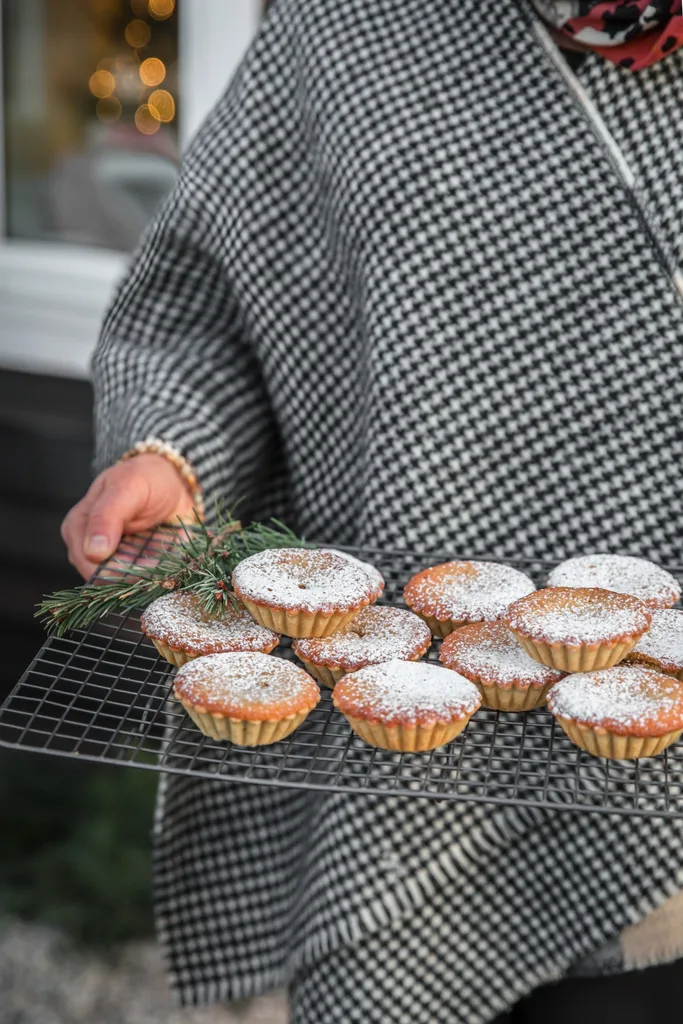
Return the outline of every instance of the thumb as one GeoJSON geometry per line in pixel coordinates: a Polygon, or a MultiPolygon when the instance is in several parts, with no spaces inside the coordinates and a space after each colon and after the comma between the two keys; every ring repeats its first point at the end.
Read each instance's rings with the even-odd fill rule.
{"type": "Polygon", "coordinates": [[[146,500],[137,487],[129,485],[125,487],[105,488],[92,504],[89,511],[85,531],[83,550],[85,557],[94,562],[100,562],[113,554],[116,550],[128,524],[136,518],[146,500]]]}

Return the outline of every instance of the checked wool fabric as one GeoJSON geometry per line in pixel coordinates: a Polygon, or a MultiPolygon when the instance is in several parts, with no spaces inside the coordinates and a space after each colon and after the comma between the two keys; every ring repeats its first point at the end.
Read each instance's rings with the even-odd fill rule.
{"type": "MultiPolygon", "coordinates": [[[[326,541],[482,555],[560,558],[583,551],[614,550],[681,562],[683,304],[660,260],[661,250],[680,261],[683,242],[682,51],[634,75],[590,53],[578,70],[581,84],[631,166],[648,230],[605,149],[534,30],[536,15],[527,3],[438,0],[278,0],[229,88],[189,148],[178,184],[155,218],[109,310],[94,361],[99,467],[150,435],[177,446],[194,465],[209,497],[243,498],[243,517],[276,514],[307,535],[326,541]]],[[[163,784],[155,831],[158,928],[175,991],[187,1003],[243,997],[291,981],[293,1021],[475,1023],[489,1020],[530,989],[569,970],[683,886],[683,826],[678,823],[280,790],[170,776],[163,784]]]]}

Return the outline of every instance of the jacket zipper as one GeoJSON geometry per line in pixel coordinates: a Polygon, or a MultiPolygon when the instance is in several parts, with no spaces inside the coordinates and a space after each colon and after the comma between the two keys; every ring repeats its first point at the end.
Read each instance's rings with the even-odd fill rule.
{"type": "Polygon", "coordinates": [[[679,299],[683,301],[683,272],[670,258],[638,194],[636,177],[623,152],[607,127],[602,117],[538,16],[532,12],[531,19],[533,29],[547,56],[564,80],[577,105],[581,110],[596,139],[608,157],[626,192],[632,207],[636,213],[642,226],[656,253],[659,261],[671,281],[679,299]]]}

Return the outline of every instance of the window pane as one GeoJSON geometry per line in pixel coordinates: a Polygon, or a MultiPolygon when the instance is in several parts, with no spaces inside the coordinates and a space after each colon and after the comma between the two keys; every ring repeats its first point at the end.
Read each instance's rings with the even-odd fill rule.
{"type": "Polygon", "coordinates": [[[6,221],[10,237],[71,242],[127,250],[134,246],[147,220],[175,179],[178,161],[177,108],[177,14],[175,0],[3,0],[3,40],[6,188],[6,221]]]}

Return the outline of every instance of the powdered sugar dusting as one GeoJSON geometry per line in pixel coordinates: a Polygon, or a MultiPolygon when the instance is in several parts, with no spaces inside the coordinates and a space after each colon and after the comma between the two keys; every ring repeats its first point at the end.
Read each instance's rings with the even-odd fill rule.
{"type": "Polygon", "coordinates": [[[153,639],[164,642],[173,648],[193,653],[205,654],[218,652],[259,651],[266,652],[272,650],[280,640],[279,635],[257,624],[244,609],[236,609],[228,605],[221,618],[210,618],[203,613],[197,595],[181,591],[167,594],[152,602],[141,616],[141,626],[146,635],[153,639]]]}
{"type": "Polygon", "coordinates": [[[481,697],[475,685],[456,672],[429,663],[394,660],[370,667],[345,675],[333,690],[334,705],[351,716],[382,722],[386,725],[410,724],[431,724],[471,715],[481,705],[481,697]]]}
{"type": "Polygon", "coordinates": [[[619,665],[613,668],[568,676],[553,686],[549,693],[548,707],[554,715],[594,727],[602,727],[619,735],[656,736],[683,727],[683,684],[672,677],[640,666],[619,665]]]}
{"type": "Polygon", "coordinates": [[[519,600],[508,609],[502,620],[508,627],[538,642],[578,645],[615,641],[642,634],[648,629],[651,621],[651,613],[645,605],[634,597],[596,588],[564,588],[554,587],[538,591],[519,600]]]}
{"type": "Polygon", "coordinates": [[[204,707],[209,711],[231,717],[250,720],[278,719],[316,705],[321,694],[316,683],[303,669],[283,659],[257,653],[221,653],[198,658],[181,667],[175,677],[174,690],[177,697],[197,707],[204,707]]]}
{"type": "Polygon", "coordinates": [[[327,612],[350,610],[359,605],[374,601],[383,591],[383,579],[373,566],[370,573],[365,563],[347,554],[330,550],[283,548],[265,550],[251,556],[238,564],[232,575],[233,587],[240,598],[288,610],[320,611],[327,612]]]}
{"type": "Polygon", "coordinates": [[[384,585],[384,580],[382,575],[376,567],[367,562],[361,560],[347,552],[334,549],[322,549],[320,550],[331,552],[338,556],[345,558],[357,566],[360,566],[366,573],[374,586],[379,586],[383,591],[384,585]]]}
{"type": "Polygon", "coordinates": [[[650,561],[638,557],[609,554],[594,554],[572,558],[558,565],[548,576],[548,586],[596,587],[637,597],[652,607],[667,608],[674,604],[681,596],[681,586],[671,574],[650,561]]]}
{"type": "Polygon", "coordinates": [[[475,624],[463,627],[451,633],[441,645],[440,660],[448,667],[454,669],[473,681],[478,681],[485,685],[524,688],[532,686],[543,687],[562,678],[566,674],[561,671],[547,667],[535,661],[529,656],[513,633],[502,622],[475,624]]]}
{"type": "Polygon", "coordinates": [[[405,587],[404,597],[409,607],[416,611],[436,618],[442,621],[491,621],[499,618],[511,603],[536,589],[532,580],[524,574],[508,566],[499,563],[470,561],[454,561],[427,569],[413,577],[405,587]]]}
{"type": "Polygon", "coordinates": [[[348,672],[371,664],[382,663],[393,659],[408,660],[426,652],[431,644],[431,631],[424,621],[412,612],[393,607],[373,605],[362,609],[343,630],[328,637],[294,640],[293,647],[295,653],[305,660],[320,665],[343,668],[348,672]]]}
{"type": "Polygon", "coordinates": [[[654,611],[651,628],[639,641],[629,656],[635,662],[639,656],[654,660],[665,672],[677,673],[683,670],[683,611],[675,609],[662,609],[654,611]]]}

